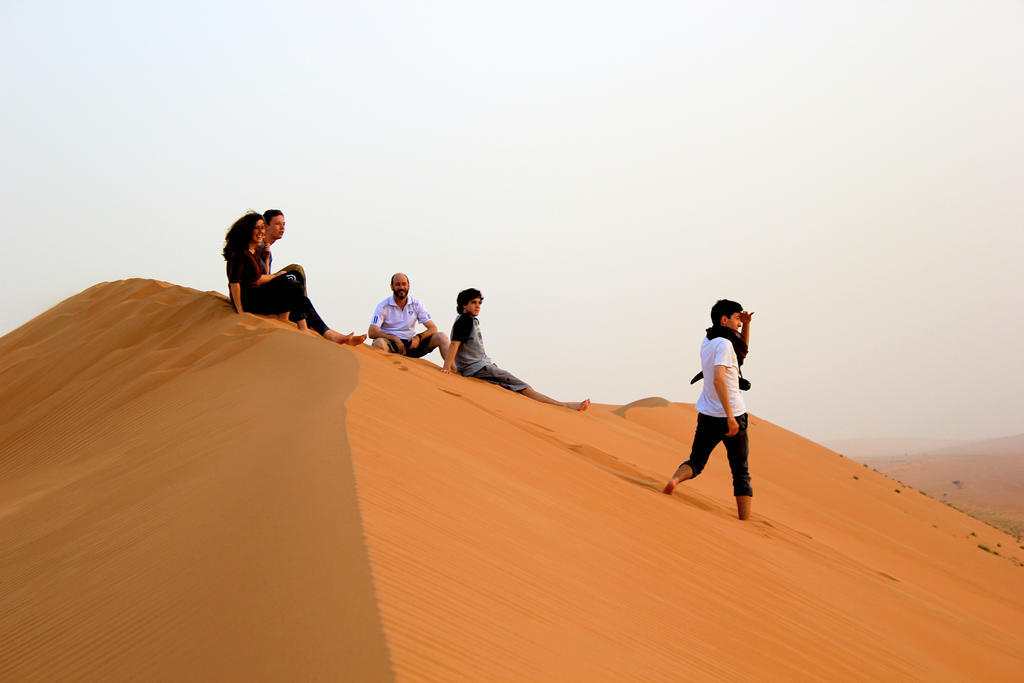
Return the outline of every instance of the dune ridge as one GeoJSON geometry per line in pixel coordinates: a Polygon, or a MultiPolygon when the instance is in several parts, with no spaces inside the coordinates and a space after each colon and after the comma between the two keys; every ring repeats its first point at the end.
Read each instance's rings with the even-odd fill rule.
{"type": "Polygon", "coordinates": [[[222,296],[143,279],[93,286],[0,339],[0,467],[0,536],[9,540],[0,569],[0,678],[256,678],[335,677],[412,680],[716,680],[755,676],[759,680],[1017,680],[1024,661],[1024,556],[1012,537],[753,415],[750,422],[755,518],[746,524],[735,519],[727,466],[717,452],[702,476],[664,497],[659,488],[686,454],[695,421],[693,407],[655,398],[578,413],[542,405],[480,381],[444,375],[431,363],[329,344],[273,320],[233,315],[222,296]]]}
{"type": "Polygon", "coordinates": [[[383,680],[393,675],[373,592],[344,426],[344,401],[357,380],[355,360],[273,321],[225,316],[225,299],[161,283],[139,280],[98,285],[61,304],[0,340],[0,409],[4,423],[0,440],[0,535],[4,540],[4,560],[0,565],[0,679],[251,679],[309,678],[344,669],[365,680],[383,680]],[[255,380],[288,384],[284,420],[266,419],[277,412],[255,380]]]}

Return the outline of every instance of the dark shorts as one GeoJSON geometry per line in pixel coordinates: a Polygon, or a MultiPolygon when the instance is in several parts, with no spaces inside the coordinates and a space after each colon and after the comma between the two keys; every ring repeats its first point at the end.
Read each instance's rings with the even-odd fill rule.
{"type": "Polygon", "coordinates": [[[500,368],[497,365],[491,364],[483,367],[471,376],[480,379],[493,383],[515,392],[520,392],[530,387],[530,385],[524,382],[509,372],[500,368]]]}
{"type": "Polygon", "coordinates": [[[706,465],[710,455],[719,442],[723,442],[726,448],[727,456],[732,475],[734,492],[735,496],[753,496],[748,467],[749,445],[747,433],[748,414],[744,413],[736,418],[739,425],[739,432],[731,437],[726,437],[728,430],[727,418],[720,418],[698,413],[697,424],[689,460],[682,464],[689,465],[695,478],[701,473],[706,465]]]}
{"type": "MultiPolygon", "coordinates": [[[[411,339],[405,339],[401,340],[405,347],[406,351],[405,355],[410,358],[419,358],[424,356],[434,349],[431,348],[432,336],[421,338],[418,347],[414,349],[410,349],[411,339]]],[[[398,348],[395,342],[390,339],[385,339],[390,352],[394,353],[398,353],[398,348]]]]}

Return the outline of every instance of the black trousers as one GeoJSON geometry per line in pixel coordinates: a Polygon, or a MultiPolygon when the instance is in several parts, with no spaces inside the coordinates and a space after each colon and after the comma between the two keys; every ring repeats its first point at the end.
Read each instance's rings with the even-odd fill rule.
{"type": "Polygon", "coordinates": [[[735,496],[753,496],[748,467],[749,445],[747,431],[748,417],[746,413],[736,418],[739,425],[739,433],[727,438],[728,428],[727,418],[714,417],[699,413],[689,460],[682,464],[689,465],[693,472],[693,477],[698,476],[703,470],[713,450],[720,442],[724,442],[731,471],[735,496]]]}
{"type": "MultiPolygon", "coordinates": [[[[321,318],[307,297],[306,301],[308,305],[306,311],[306,319],[309,327],[322,335],[330,328],[321,318]]],[[[306,296],[306,285],[304,272],[300,270],[286,270],[284,275],[280,275],[278,279],[290,276],[297,280],[302,288],[304,296],[306,296]]]]}
{"type": "Polygon", "coordinates": [[[243,290],[243,310],[259,314],[278,314],[288,312],[290,321],[295,322],[306,320],[308,326],[320,334],[324,334],[328,328],[317,313],[310,301],[303,293],[303,284],[290,271],[258,287],[251,287],[243,290]]]}

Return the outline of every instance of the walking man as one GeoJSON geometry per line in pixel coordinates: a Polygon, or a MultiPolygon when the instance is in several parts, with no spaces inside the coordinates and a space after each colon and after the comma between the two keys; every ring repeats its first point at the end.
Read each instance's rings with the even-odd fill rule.
{"type": "Polygon", "coordinates": [[[722,299],[715,303],[711,310],[712,327],[708,328],[701,347],[701,359],[704,382],[702,392],[696,404],[698,419],[689,459],[681,464],[664,488],[664,493],[671,495],[678,484],[699,475],[703,471],[711,453],[719,442],[724,442],[731,471],[739,520],[749,519],[753,494],[748,467],[749,446],[747,432],[748,416],[740,389],[740,368],[749,348],[751,313],[744,311],[738,302],[722,299]]]}

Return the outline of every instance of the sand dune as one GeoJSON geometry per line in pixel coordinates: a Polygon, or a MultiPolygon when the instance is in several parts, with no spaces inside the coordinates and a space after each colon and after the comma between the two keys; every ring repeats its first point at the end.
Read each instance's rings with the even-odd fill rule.
{"type": "Polygon", "coordinates": [[[226,303],[210,295],[145,280],[99,285],[63,303],[0,340],[0,409],[4,418],[0,451],[0,538],[4,539],[4,560],[0,565],[0,680],[237,678],[300,679],[343,670],[365,679],[387,678],[390,669],[367,559],[345,431],[345,401],[355,385],[359,368],[352,354],[339,354],[326,343],[288,331],[284,324],[226,315],[226,303]]]}
{"type": "Polygon", "coordinates": [[[0,679],[163,679],[684,680],[1019,680],[1024,660],[1024,556],[1011,537],[755,416],[751,420],[754,520],[736,521],[725,459],[716,453],[704,474],[667,497],[658,491],[687,450],[695,419],[692,406],[652,398],[581,413],[545,406],[479,381],[443,375],[431,363],[332,345],[272,320],[233,314],[221,296],[141,279],[94,286],[0,339],[0,538],[5,539],[0,575],[0,679]]]}
{"type": "Polygon", "coordinates": [[[890,477],[914,487],[938,499],[952,504],[976,517],[1010,532],[1019,538],[1024,537],[1024,435],[1015,436],[956,445],[922,453],[896,457],[862,460],[867,464],[890,477]]]}
{"type": "Polygon", "coordinates": [[[890,477],[924,492],[933,497],[956,506],[974,516],[1011,533],[1019,539],[1024,537],[1024,434],[979,441],[960,441],[917,439],[871,439],[828,442],[827,446],[890,477]]]}

